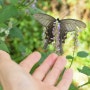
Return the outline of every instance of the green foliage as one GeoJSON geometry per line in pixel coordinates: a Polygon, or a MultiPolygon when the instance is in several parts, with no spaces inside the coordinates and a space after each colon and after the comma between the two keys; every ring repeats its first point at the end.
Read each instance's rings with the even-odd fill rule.
{"type": "Polygon", "coordinates": [[[0,5],[1,5],[5,2],[3,0],[0,0],[0,5]]]}
{"type": "Polygon", "coordinates": [[[12,38],[18,38],[23,41],[23,35],[20,29],[16,27],[13,27],[10,31],[9,37],[10,36],[12,38]]]}
{"type": "Polygon", "coordinates": [[[88,50],[90,46],[90,38],[89,40],[90,34],[90,21],[88,21],[87,24],[87,29],[86,27],[85,31],[83,31],[79,38],[80,38],[81,43],[83,44],[83,41],[85,46],[88,50]]]}
{"type": "Polygon", "coordinates": [[[7,1],[14,5],[18,3],[18,0],[9,0],[7,1]]]}
{"type": "Polygon", "coordinates": [[[18,13],[18,11],[16,7],[12,5],[7,5],[9,6],[5,6],[2,10],[1,8],[0,15],[0,23],[2,23],[9,19],[10,18],[17,15],[18,13]]]}
{"type": "Polygon", "coordinates": [[[33,18],[32,14],[34,14],[37,10],[37,12],[41,12],[40,9],[36,8],[37,7],[33,8],[32,5],[34,0],[31,2],[25,2],[27,1],[23,2],[24,1],[18,2],[20,1],[16,0],[11,1],[13,0],[4,1],[2,0],[0,3],[0,8],[1,6],[0,13],[0,31],[1,29],[0,36],[0,40],[6,43],[6,44],[2,45],[4,44],[1,42],[0,49],[4,50],[11,53],[11,57],[17,61],[17,59],[18,59],[18,63],[23,56],[23,58],[31,52],[35,50],[40,49],[41,49],[42,45],[41,47],[41,41],[40,43],[42,36],[41,38],[42,33],[40,24],[36,23],[36,22],[33,18]],[[9,34],[6,33],[8,32],[9,34]],[[30,52],[28,52],[29,50],[30,52]],[[16,58],[17,56],[18,58],[16,58]],[[7,47],[9,48],[6,48],[7,47]]]}

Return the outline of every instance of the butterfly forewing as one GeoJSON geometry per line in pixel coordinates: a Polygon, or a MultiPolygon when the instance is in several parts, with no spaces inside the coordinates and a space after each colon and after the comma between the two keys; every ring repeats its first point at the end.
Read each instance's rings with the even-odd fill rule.
{"type": "Polygon", "coordinates": [[[51,16],[50,16],[46,14],[40,13],[38,13],[33,15],[36,20],[40,22],[38,23],[41,23],[43,26],[47,27],[52,23],[57,20],[51,16]]]}
{"type": "Polygon", "coordinates": [[[61,27],[64,27],[60,29],[62,29],[66,31],[73,31],[77,29],[77,27],[80,28],[85,28],[86,27],[85,23],[84,23],[81,21],[73,19],[63,19],[59,22],[61,22],[61,27]]]}

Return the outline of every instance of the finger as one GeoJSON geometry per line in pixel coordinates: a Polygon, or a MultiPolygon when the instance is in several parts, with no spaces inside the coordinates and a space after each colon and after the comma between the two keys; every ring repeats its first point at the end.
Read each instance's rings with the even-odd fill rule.
{"type": "Polygon", "coordinates": [[[29,73],[32,68],[34,65],[36,63],[40,60],[41,56],[39,52],[33,52],[33,53],[29,55],[26,59],[23,60],[20,64],[25,70],[25,71],[29,73]]]}
{"type": "MultiPolygon", "coordinates": [[[[7,83],[11,79],[11,76],[14,76],[13,79],[16,79],[14,78],[16,76],[16,72],[20,72],[20,69],[21,67],[18,66],[15,62],[12,61],[9,54],[7,52],[0,50],[0,83],[3,85],[4,83],[7,83]],[[15,76],[14,75],[15,75],[15,76]]],[[[21,69],[22,70],[22,69],[21,69]]]]}
{"type": "Polygon", "coordinates": [[[44,80],[44,82],[50,85],[55,85],[59,77],[59,76],[62,72],[66,64],[66,59],[64,58],[65,57],[59,56],[55,64],[52,69],[46,76],[44,80]]]}
{"type": "Polygon", "coordinates": [[[11,60],[10,55],[6,52],[2,50],[0,50],[0,63],[6,61],[11,60]]]}
{"type": "Polygon", "coordinates": [[[52,67],[56,60],[58,56],[57,55],[53,53],[54,54],[49,55],[43,63],[37,68],[33,74],[33,78],[34,77],[40,80],[44,80],[43,79],[51,67],[52,67]]]}
{"type": "Polygon", "coordinates": [[[60,82],[57,86],[59,88],[61,89],[59,90],[68,90],[72,81],[73,76],[73,72],[72,69],[67,69],[69,70],[66,70],[63,76],[61,81],[60,82]]]}

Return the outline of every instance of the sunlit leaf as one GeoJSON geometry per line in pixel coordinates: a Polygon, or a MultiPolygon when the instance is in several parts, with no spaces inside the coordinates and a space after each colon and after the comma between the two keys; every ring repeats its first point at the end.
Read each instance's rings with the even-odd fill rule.
{"type": "Polygon", "coordinates": [[[69,59],[73,59],[73,57],[71,55],[67,55],[66,58],[69,59]]]}
{"type": "Polygon", "coordinates": [[[81,51],[77,53],[77,56],[80,57],[84,58],[88,56],[88,53],[84,51],[81,51]]]}
{"type": "Polygon", "coordinates": [[[86,66],[85,66],[81,69],[78,68],[78,71],[87,75],[90,76],[90,68],[86,66]]]}

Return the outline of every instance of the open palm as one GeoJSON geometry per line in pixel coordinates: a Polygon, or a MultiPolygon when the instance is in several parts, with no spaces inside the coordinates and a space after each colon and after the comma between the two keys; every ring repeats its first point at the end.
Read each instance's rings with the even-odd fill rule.
{"type": "Polygon", "coordinates": [[[58,56],[55,54],[54,53],[49,55],[40,66],[36,69],[32,75],[29,74],[30,71],[35,63],[39,61],[41,57],[40,53],[36,52],[35,52],[30,55],[19,64],[19,65],[14,62],[10,59],[10,57],[6,52],[2,51],[0,51],[0,58],[1,62],[0,69],[0,81],[2,85],[4,90],[68,90],[70,85],[72,81],[72,77],[73,77],[72,71],[71,69],[67,69],[64,73],[62,79],[58,84],[59,85],[56,85],[57,79],[58,81],[59,76],[62,72],[66,64],[66,61],[64,57],[62,56],[58,56]],[[3,67],[3,71],[2,69],[3,67]]]}

